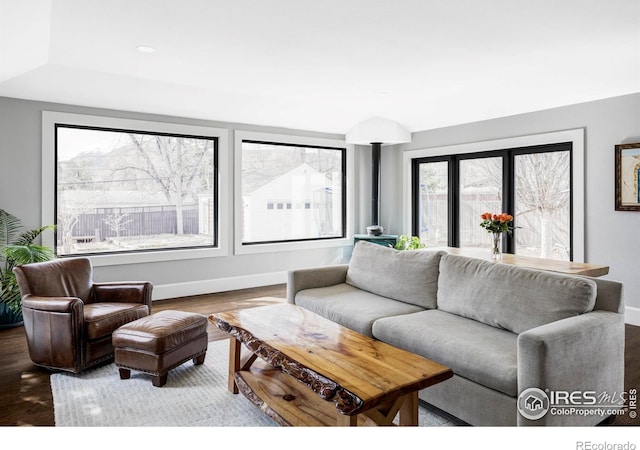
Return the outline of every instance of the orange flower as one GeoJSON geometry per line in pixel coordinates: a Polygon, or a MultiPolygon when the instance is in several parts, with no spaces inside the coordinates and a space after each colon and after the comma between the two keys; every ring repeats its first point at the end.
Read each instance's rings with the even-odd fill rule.
{"type": "Polygon", "coordinates": [[[481,227],[492,233],[502,233],[506,232],[511,234],[514,227],[512,226],[513,216],[509,214],[504,212],[497,214],[486,212],[481,215],[482,221],[480,224],[481,227]]]}

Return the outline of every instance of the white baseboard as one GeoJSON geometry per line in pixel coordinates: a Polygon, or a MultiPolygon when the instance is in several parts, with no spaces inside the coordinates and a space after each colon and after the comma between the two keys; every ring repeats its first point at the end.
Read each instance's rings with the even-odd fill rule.
{"type": "Polygon", "coordinates": [[[640,308],[627,306],[625,310],[625,323],[632,325],[639,326],[640,326],[640,308]]]}
{"type": "Polygon", "coordinates": [[[159,285],[154,285],[153,290],[153,301],[158,300],[181,297],[206,294],[273,285],[286,283],[287,279],[287,271],[283,272],[276,272],[233,277],[178,283],[159,285]]]}

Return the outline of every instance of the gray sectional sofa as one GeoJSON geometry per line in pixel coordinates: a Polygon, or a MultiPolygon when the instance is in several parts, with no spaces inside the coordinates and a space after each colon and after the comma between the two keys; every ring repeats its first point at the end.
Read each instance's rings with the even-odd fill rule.
{"type": "Polygon", "coordinates": [[[449,366],[455,374],[453,378],[420,392],[420,398],[472,425],[488,426],[543,425],[583,426],[596,424],[607,418],[599,415],[569,414],[569,410],[560,408],[562,414],[549,411],[540,418],[531,421],[518,411],[518,403],[525,400],[520,394],[532,387],[550,394],[554,392],[586,392],[618,396],[624,390],[624,309],[621,284],[614,281],[541,271],[427,250],[400,251],[359,240],[355,247],[349,264],[289,271],[287,300],[351,329],[449,366]]]}

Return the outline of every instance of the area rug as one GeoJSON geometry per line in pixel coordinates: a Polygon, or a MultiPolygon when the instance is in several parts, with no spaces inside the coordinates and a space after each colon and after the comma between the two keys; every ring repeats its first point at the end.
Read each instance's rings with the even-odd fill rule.
{"type": "MultiPolygon", "coordinates": [[[[153,386],[149,375],[133,371],[129,380],[120,380],[117,367],[112,364],[89,370],[81,374],[59,373],[50,376],[54,405],[55,424],[59,427],[107,427],[111,426],[124,427],[143,426],[166,427],[199,427],[210,426],[233,427],[265,427],[277,425],[242,395],[232,395],[227,388],[228,340],[210,342],[204,364],[197,366],[189,361],[170,372],[165,386],[158,388],[153,386]]],[[[457,425],[454,419],[421,406],[419,420],[421,426],[446,426],[457,425]]]]}

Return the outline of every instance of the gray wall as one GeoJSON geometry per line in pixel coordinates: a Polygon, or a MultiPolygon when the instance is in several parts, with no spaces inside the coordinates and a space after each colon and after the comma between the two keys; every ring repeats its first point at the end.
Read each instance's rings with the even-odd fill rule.
{"type": "MultiPolygon", "coordinates": [[[[640,212],[614,212],[614,145],[626,142],[640,142],[640,93],[609,99],[498,119],[414,133],[412,143],[382,148],[381,213],[382,225],[391,233],[402,234],[402,210],[401,167],[403,151],[490,140],[578,128],[585,128],[586,231],[585,261],[610,265],[609,278],[624,281],[627,306],[640,308],[640,212]]],[[[41,112],[45,110],[190,124],[224,128],[334,138],[343,136],[274,128],[107,110],[4,98],[0,98],[0,207],[19,216],[29,226],[40,225],[41,181],[41,112]]],[[[158,285],[193,282],[283,271],[299,267],[308,267],[345,261],[351,250],[338,248],[223,257],[219,258],[100,267],[96,268],[96,280],[142,279],[151,281],[158,285]]],[[[359,146],[356,150],[355,207],[355,232],[362,233],[370,221],[370,148],[359,146]]]]}
{"type": "MultiPolygon", "coordinates": [[[[392,151],[384,153],[382,181],[383,191],[382,215],[392,232],[402,233],[402,210],[401,167],[403,151],[493,140],[579,128],[585,128],[585,262],[610,265],[610,272],[607,278],[622,281],[625,285],[626,305],[640,309],[640,212],[627,212],[615,211],[614,188],[614,145],[622,143],[640,142],[640,94],[632,94],[603,100],[485,121],[413,133],[412,142],[396,146],[392,151]]],[[[630,311],[635,315],[640,311],[630,311]]]]}
{"type": "MultiPolygon", "coordinates": [[[[39,226],[41,222],[41,127],[43,110],[186,124],[230,129],[230,145],[233,150],[233,131],[237,129],[252,131],[298,135],[337,139],[343,140],[344,136],[278,128],[274,128],[125,112],[30,101],[0,97],[0,207],[17,216],[29,227],[39,226]]],[[[150,280],[157,286],[178,283],[188,283],[248,276],[284,272],[292,268],[319,266],[346,261],[350,254],[350,247],[281,252],[270,254],[245,255],[200,259],[94,267],[96,281],[120,280],[150,280]]],[[[356,151],[356,161],[363,159],[362,151],[356,151]]],[[[241,281],[231,284],[236,288],[241,281]]],[[[233,157],[230,156],[230,165],[233,166],[233,157]]],[[[186,294],[192,293],[186,285],[186,294]]],[[[360,214],[356,212],[356,222],[360,214]]]]}

